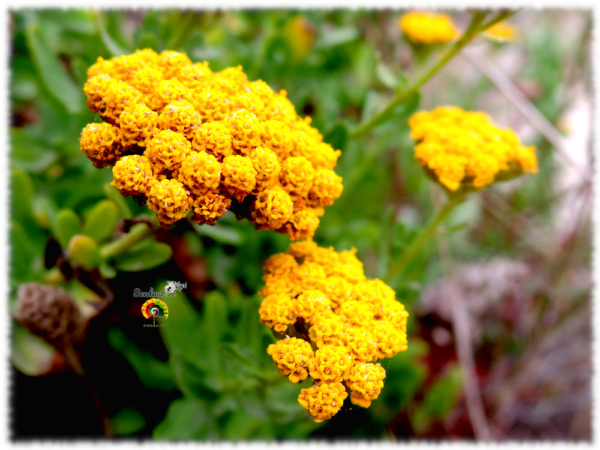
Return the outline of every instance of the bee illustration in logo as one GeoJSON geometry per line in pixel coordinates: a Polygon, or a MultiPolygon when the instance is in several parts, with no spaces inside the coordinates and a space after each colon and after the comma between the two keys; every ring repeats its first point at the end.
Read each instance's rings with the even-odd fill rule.
{"type": "Polygon", "coordinates": [[[164,288],[165,292],[169,293],[173,293],[177,290],[177,286],[175,281],[168,281],[168,283],[166,287],[164,288]]]}

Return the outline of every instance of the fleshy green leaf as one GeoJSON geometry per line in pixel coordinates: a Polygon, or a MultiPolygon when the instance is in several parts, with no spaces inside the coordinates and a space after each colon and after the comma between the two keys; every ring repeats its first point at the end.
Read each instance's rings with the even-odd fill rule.
{"type": "Polygon", "coordinates": [[[79,218],[73,210],[69,209],[62,209],[57,215],[53,230],[53,233],[63,249],[67,249],[72,238],[74,236],[81,233],[81,226],[79,218]]]}
{"type": "Polygon", "coordinates": [[[36,267],[41,269],[41,249],[36,247],[22,226],[15,221],[11,221],[10,234],[11,257],[10,266],[10,274],[11,284],[15,286],[22,282],[30,281],[34,281],[34,274],[36,267]]]}
{"type": "Polygon", "coordinates": [[[224,243],[222,244],[238,245],[242,244],[244,240],[244,236],[237,230],[231,227],[219,224],[212,226],[203,225],[201,226],[193,222],[192,223],[194,229],[200,234],[208,237],[217,242],[224,243]]]}
{"type": "Polygon", "coordinates": [[[21,224],[25,227],[32,225],[35,221],[32,209],[32,199],[34,190],[32,181],[29,175],[25,172],[21,170],[13,170],[11,176],[11,217],[17,222],[21,224]]]}
{"type": "Polygon", "coordinates": [[[134,272],[148,270],[161,265],[168,261],[172,255],[172,251],[171,246],[148,239],[133,247],[127,252],[116,258],[116,268],[121,271],[134,272]]]}
{"type": "Polygon", "coordinates": [[[85,104],[85,100],[82,91],[69,76],[65,68],[49,46],[42,33],[40,24],[33,20],[26,24],[25,30],[26,38],[30,53],[35,64],[38,74],[49,93],[71,113],[77,113],[83,110],[85,104]]]}
{"type": "Polygon", "coordinates": [[[97,243],[91,237],[84,235],[74,235],[70,241],[69,246],[69,253],[72,260],[77,261],[84,269],[89,271],[97,267],[102,263],[103,259],[97,243]]]}
{"type": "Polygon", "coordinates": [[[90,212],[86,219],[83,231],[86,235],[99,242],[111,236],[118,221],[118,210],[115,204],[109,200],[105,200],[98,203],[90,212]]]}
{"type": "Polygon", "coordinates": [[[143,429],[146,423],[145,419],[141,413],[137,410],[132,408],[126,407],[117,413],[110,421],[113,430],[116,435],[130,435],[143,429]]]}
{"type": "Polygon", "coordinates": [[[55,356],[55,352],[54,348],[41,339],[33,335],[20,325],[13,323],[11,343],[11,361],[18,370],[29,376],[39,376],[48,372],[52,365],[55,356]]]}

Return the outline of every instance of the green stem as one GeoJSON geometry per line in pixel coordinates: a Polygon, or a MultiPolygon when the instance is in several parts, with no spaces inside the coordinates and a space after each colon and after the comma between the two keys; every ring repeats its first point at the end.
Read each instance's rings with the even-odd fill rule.
{"type": "Polygon", "coordinates": [[[398,275],[402,274],[410,263],[411,263],[427,241],[435,232],[439,224],[442,223],[457,205],[463,202],[466,196],[465,194],[451,195],[447,202],[440,210],[435,217],[419,235],[411,242],[409,247],[400,255],[399,259],[394,262],[388,273],[387,279],[389,280],[398,275]]]}
{"type": "Polygon", "coordinates": [[[104,259],[109,259],[122,254],[134,245],[151,235],[152,228],[144,223],[138,223],[131,227],[130,231],[126,234],[120,237],[114,241],[109,243],[102,248],[100,252],[104,259]]]}
{"type": "Polygon", "coordinates": [[[355,129],[349,136],[352,138],[363,136],[373,128],[390,117],[396,107],[415,93],[430,79],[439,71],[458,53],[481,32],[512,15],[515,12],[500,12],[495,18],[484,24],[483,22],[488,13],[484,11],[475,11],[468,27],[461,37],[435,65],[424,74],[405,89],[398,92],[391,102],[381,111],[366,122],[355,129]]]}

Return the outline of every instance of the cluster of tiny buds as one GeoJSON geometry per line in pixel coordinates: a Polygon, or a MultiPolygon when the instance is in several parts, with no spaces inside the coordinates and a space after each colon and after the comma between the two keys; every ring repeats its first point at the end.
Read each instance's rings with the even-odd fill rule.
{"type": "Polygon", "coordinates": [[[300,391],[299,403],[319,422],[330,418],[338,412],[349,394],[352,404],[368,408],[381,392],[385,371],[376,360],[391,357],[407,348],[406,327],[408,314],[402,304],[396,300],[394,291],[380,280],[366,280],[362,264],[355,256],[355,251],[337,252],[330,248],[319,247],[310,239],[291,244],[287,252],[270,257],[265,264],[264,277],[265,285],[260,294],[265,296],[259,311],[261,322],[273,329],[282,339],[268,347],[267,352],[271,355],[279,373],[294,383],[302,382],[310,376],[314,381],[312,387],[300,391]]]}
{"type": "Polygon", "coordinates": [[[398,25],[402,30],[407,38],[413,43],[419,45],[427,45],[440,44],[452,41],[459,37],[460,32],[455,26],[450,16],[431,12],[413,11],[402,16],[398,21],[398,25]]]}
{"type": "Polygon", "coordinates": [[[537,169],[537,160],[534,146],[526,147],[521,144],[518,137],[512,129],[502,129],[496,126],[488,115],[482,112],[469,112],[453,106],[437,107],[432,111],[421,111],[412,116],[409,121],[411,136],[417,143],[415,150],[415,158],[426,169],[427,173],[446,188],[454,192],[463,186],[469,189],[480,189],[494,182],[513,178],[524,173],[535,173],[537,169]]]}
{"type": "Polygon", "coordinates": [[[262,81],[249,82],[240,65],[213,73],[206,62],[193,64],[184,53],[165,51],[159,54],[145,48],[133,54],[106,60],[100,58],[88,71],[88,80],[84,88],[89,109],[99,114],[106,122],[86,125],[80,137],[81,148],[96,167],[113,167],[113,186],[125,196],[131,196],[157,213],[160,225],[169,226],[191,213],[195,223],[213,225],[230,207],[238,217],[250,219],[258,229],[274,230],[287,234],[294,240],[313,236],[326,206],[330,205],[343,193],[342,179],[334,171],[340,152],[324,142],[321,134],[310,125],[310,118],[299,118],[285,91],[275,92],[262,81]]]}

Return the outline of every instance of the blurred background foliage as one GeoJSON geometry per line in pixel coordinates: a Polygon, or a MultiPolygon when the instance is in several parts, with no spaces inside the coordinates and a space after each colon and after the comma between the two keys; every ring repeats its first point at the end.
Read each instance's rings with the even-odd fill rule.
{"type": "MultiPolygon", "coordinates": [[[[444,49],[415,49],[405,41],[396,23],[402,11],[115,11],[42,9],[11,12],[11,228],[11,310],[19,284],[35,281],[60,285],[69,291],[89,320],[87,338],[79,348],[87,382],[69,372],[62,355],[15,323],[12,330],[13,394],[13,437],[21,437],[102,435],[100,416],[90,391],[91,384],[115,435],[175,440],[324,438],[344,436],[393,439],[421,437],[477,437],[465,398],[460,363],[454,347],[454,323],[447,311],[445,282],[451,278],[442,266],[434,239],[401,276],[389,277],[388,268],[432,215],[439,195],[415,162],[406,119],[417,110],[448,104],[488,112],[500,126],[513,126],[526,144],[538,146],[539,173],[476,194],[453,212],[443,233],[449,239],[457,288],[473,322],[486,327],[472,336],[477,378],[492,438],[590,439],[589,356],[590,229],[589,188],[521,112],[502,95],[495,84],[459,55],[418,94],[397,108],[392,119],[358,140],[348,132],[371,116],[444,49]],[[111,170],[96,170],[79,149],[78,137],[85,124],[101,120],[86,109],[83,91],[87,68],[100,56],[108,58],[142,49],[185,51],[193,61],[208,60],[213,71],[242,64],[250,80],[264,79],[275,90],[285,89],[300,115],[308,115],[332,146],[343,151],[335,172],[343,177],[344,193],[322,218],[314,240],[337,250],[356,248],[368,276],[386,279],[409,312],[409,350],[383,362],[387,375],[381,396],[366,410],[348,405],[330,421],[315,424],[296,400],[301,387],[279,376],[265,348],[276,340],[258,318],[263,261],[272,254],[287,250],[289,237],[259,230],[227,213],[214,228],[182,222],[154,234],[115,258],[105,258],[108,247],[150,212],[110,189],[111,170]],[[187,290],[166,300],[170,314],[162,329],[145,328],[140,299],[132,297],[134,288],[162,290],[168,279],[188,283],[187,290]],[[581,343],[569,358],[553,363],[552,337],[558,333],[562,340],[581,343]],[[540,382],[527,362],[539,352],[551,368],[540,382]],[[68,244],[75,235],[84,236],[78,250],[68,244]]],[[[509,21],[521,31],[516,41],[500,44],[477,38],[470,46],[501,69],[518,91],[564,134],[584,170],[590,169],[586,131],[581,129],[581,117],[589,118],[591,13],[584,11],[536,11],[521,11],[509,21]]],[[[470,14],[455,11],[455,22],[464,30],[470,14]]]]}

